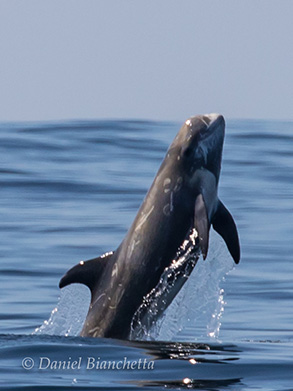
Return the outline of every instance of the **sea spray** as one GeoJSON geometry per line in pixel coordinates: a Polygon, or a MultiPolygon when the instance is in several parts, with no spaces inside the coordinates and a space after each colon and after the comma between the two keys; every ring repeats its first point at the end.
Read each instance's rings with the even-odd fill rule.
{"type": "Polygon", "coordinates": [[[87,287],[80,284],[74,284],[63,289],[62,289],[56,306],[52,311],[49,319],[44,321],[40,327],[36,328],[33,334],[59,335],[64,336],[77,336],[81,330],[87,314],[90,302],[90,293],[87,287]]]}

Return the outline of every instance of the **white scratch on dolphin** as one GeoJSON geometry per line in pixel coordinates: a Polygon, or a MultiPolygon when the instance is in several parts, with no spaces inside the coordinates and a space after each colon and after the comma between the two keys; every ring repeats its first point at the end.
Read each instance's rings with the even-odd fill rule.
{"type": "Polygon", "coordinates": [[[118,267],[116,262],[113,267],[112,273],[111,276],[113,277],[118,274],[118,267]]]}
{"type": "Polygon", "coordinates": [[[127,257],[130,258],[135,248],[140,242],[140,240],[135,241],[134,239],[131,244],[128,248],[127,257]]]}
{"type": "Polygon", "coordinates": [[[135,231],[139,230],[141,227],[147,220],[150,215],[153,211],[154,209],[154,205],[153,205],[147,214],[143,215],[143,216],[140,221],[138,225],[136,226],[135,231]]]}
{"type": "Polygon", "coordinates": [[[89,333],[93,333],[93,336],[96,337],[98,336],[98,331],[99,333],[100,328],[101,327],[98,326],[94,327],[95,328],[89,330],[89,333]]]}
{"type": "Polygon", "coordinates": [[[165,178],[163,184],[164,187],[170,184],[171,183],[171,179],[169,178],[165,178]]]}
{"type": "Polygon", "coordinates": [[[91,306],[92,307],[104,296],[107,294],[103,293],[99,296],[98,297],[91,306]]]}

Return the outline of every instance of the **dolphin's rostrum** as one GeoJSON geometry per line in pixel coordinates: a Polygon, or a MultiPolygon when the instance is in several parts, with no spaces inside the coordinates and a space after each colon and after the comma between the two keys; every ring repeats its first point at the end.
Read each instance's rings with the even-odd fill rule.
{"type": "MultiPolygon", "coordinates": [[[[81,334],[83,336],[99,337],[128,338],[133,317],[145,298],[157,285],[165,269],[171,265],[176,256],[178,250],[193,229],[197,230],[197,245],[205,259],[208,253],[210,225],[222,236],[235,262],[238,263],[240,259],[240,249],[236,225],[231,215],[217,196],[225,128],[225,122],[223,116],[215,114],[193,116],[184,123],[168,150],[159,170],[126,236],[116,251],[78,264],[67,272],[60,282],[60,289],[71,283],[81,283],[87,285],[91,292],[91,304],[81,334]]],[[[169,299],[164,301],[166,308],[185,282],[182,272],[182,282],[177,284],[169,299]]],[[[190,273],[196,262],[190,268],[190,273]]]]}

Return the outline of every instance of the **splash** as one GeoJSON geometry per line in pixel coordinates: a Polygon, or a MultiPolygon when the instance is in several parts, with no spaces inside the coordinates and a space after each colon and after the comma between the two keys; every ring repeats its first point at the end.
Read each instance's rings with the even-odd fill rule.
{"type": "Polygon", "coordinates": [[[149,334],[149,330],[156,325],[157,321],[168,307],[178,292],[186,282],[194,268],[199,258],[200,254],[197,231],[194,228],[190,233],[188,239],[184,241],[170,267],[167,267],[164,271],[157,286],[144,298],[143,302],[134,315],[131,326],[130,339],[136,340],[138,339],[142,339],[149,334]]]}
{"type": "MultiPolygon", "coordinates": [[[[221,325],[221,320],[224,310],[224,291],[221,286],[227,273],[235,266],[222,240],[216,234],[211,232],[209,255],[205,261],[200,258],[196,232],[192,231],[189,239],[184,242],[171,266],[164,271],[157,287],[148,294],[134,316],[132,321],[130,339],[137,340],[191,341],[209,338],[213,339],[218,338],[221,325]]],[[[35,330],[33,334],[40,334],[70,336],[78,336],[81,330],[87,314],[90,302],[90,293],[87,287],[80,284],[73,284],[62,289],[60,297],[48,320],[35,330]]]]}
{"type": "Polygon", "coordinates": [[[226,275],[234,266],[233,262],[225,247],[223,242],[218,235],[211,233],[209,254],[205,262],[199,256],[198,247],[190,240],[182,246],[177,263],[182,264],[179,268],[172,265],[166,269],[157,287],[145,298],[144,302],[135,315],[132,322],[131,339],[150,340],[162,340],[167,341],[178,340],[182,341],[204,339],[209,338],[214,339],[218,338],[221,325],[221,320],[224,310],[224,291],[221,285],[226,275]],[[166,305],[166,294],[171,291],[181,278],[188,280],[174,299],[171,295],[171,303],[166,310],[162,312],[162,303],[166,305]],[[188,271],[184,276],[182,270],[188,271]]]}
{"type": "Polygon", "coordinates": [[[62,289],[61,294],[56,307],[52,311],[48,320],[45,320],[41,326],[35,329],[33,333],[38,335],[43,334],[49,335],[72,336],[77,336],[80,332],[87,314],[90,302],[90,293],[87,287],[80,284],[73,284],[62,289]]]}

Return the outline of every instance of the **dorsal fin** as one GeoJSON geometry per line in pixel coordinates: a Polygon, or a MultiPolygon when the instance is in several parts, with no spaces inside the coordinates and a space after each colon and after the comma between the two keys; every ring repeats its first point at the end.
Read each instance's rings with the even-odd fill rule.
{"type": "Polygon", "coordinates": [[[69,270],[62,278],[59,283],[59,287],[62,288],[72,283],[80,283],[88,286],[91,291],[92,292],[97,282],[101,276],[103,271],[106,264],[113,255],[115,253],[111,252],[112,253],[107,253],[99,257],[86,261],[82,261],[78,264],[69,270]]]}
{"type": "Polygon", "coordinates": [[[228,249],[236,264],[238,264],[240,260],[240,248],[238,234],[237,230],[236,225],[232,216],[220,200],[217,209],[212,221],[213,227],[222,237],[227,245],[228,249]]]}

